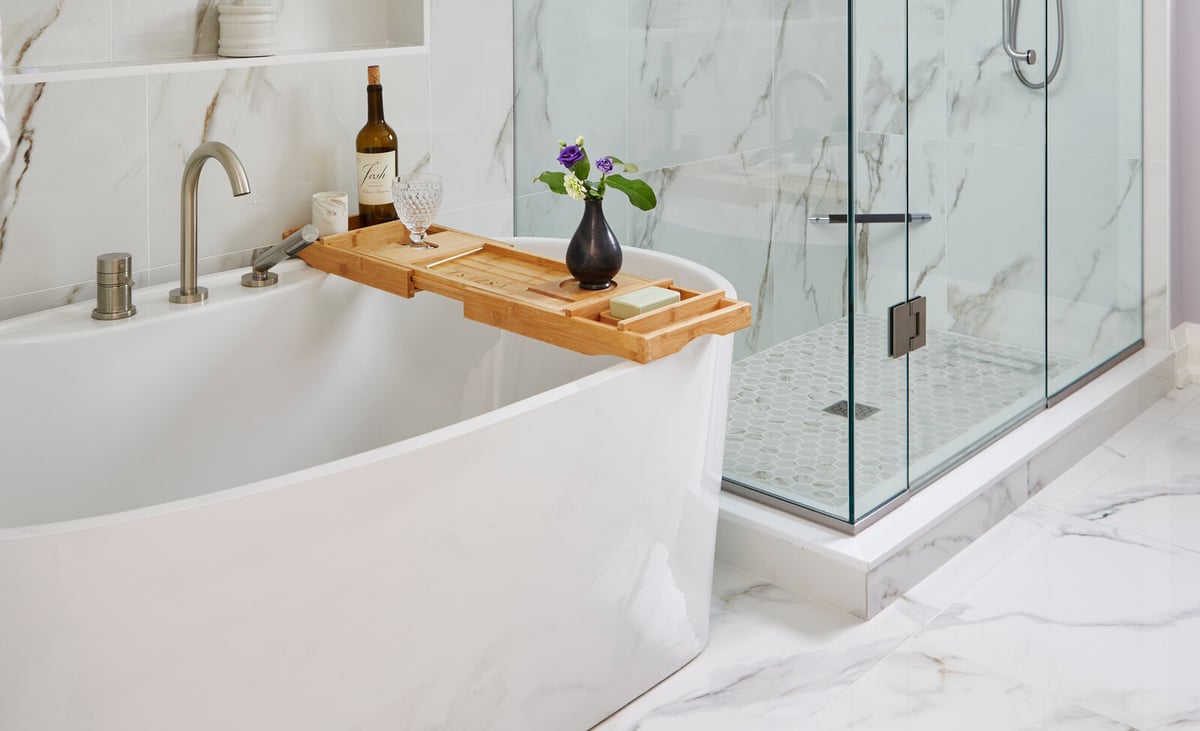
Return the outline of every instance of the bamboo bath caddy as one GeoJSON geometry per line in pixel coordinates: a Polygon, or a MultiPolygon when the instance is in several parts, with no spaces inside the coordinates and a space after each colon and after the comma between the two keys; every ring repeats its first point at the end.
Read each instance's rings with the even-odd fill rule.
{"type": "Polygon", "coordinates": [[[408,240],[408,230],[398,221],[358,229],[352,217],[350,232],[322,238],[298,254],[314,268],[407,298],[424,289],[463,302],[464,317],[588,355],[615,355],[643,364],[677,352],[693,340],[706,334],[726,335],[751,325],[750,304],[727,298],[721,289],[703,293],[675,286],[672,280],[652,280],[622,272],[615,279],[617,286],[601,291],[581,290],[573,280],[563,262],[525,252],[499,241],[436,225],[430,226],[427,241],[438,248],[417,249],[399,244],[408,240]],[[680,292],[680,302],[621,321],[609,315],[609,302],[613,297],[650,286],[666,287],[680,292]]]}

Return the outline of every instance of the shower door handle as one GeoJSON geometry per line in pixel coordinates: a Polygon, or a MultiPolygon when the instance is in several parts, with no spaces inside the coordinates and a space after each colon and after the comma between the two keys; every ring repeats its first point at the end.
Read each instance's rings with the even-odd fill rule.
{"type": "Polygon", "coordinates": [[[1002,12],[1003,16],[1002,27],[1002,46],[1005,53],[1012,59],[1016,61],[1023,61],[1030,66],[1036,64],[1037,58],[1036,51],[1032,49],[1023,52],[1016,50],[1016,28],[1012,0],[1002,0],[1002,12]]]}
{"type": "MultiPolygon", "coordinates": [[[[904,223],[923,222],[932,220],[931,214],[919,213],[912,214],[896,213],[894,214],[858,214],[854,216],[856,224],[885,223],[904,223]]],[[[810,223],[831,224],[848,224],[849,214],[827,214],[809,217],[810,223]]]]}

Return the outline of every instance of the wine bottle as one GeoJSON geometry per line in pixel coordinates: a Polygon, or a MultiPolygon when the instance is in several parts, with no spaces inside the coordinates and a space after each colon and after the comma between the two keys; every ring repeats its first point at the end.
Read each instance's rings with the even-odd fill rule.
{"type": "Polygon", "coordinates": [[[392,193],[392,183],[397,174],[397,138],[395,132],[384,120],[383,97],[379,66],[368,66],[368,84],[367,89],[368,115],[366,123],[357,135],[356,143],[358,174],[358,194],[360,226],[364,227],[397,219],[392,193]]]}

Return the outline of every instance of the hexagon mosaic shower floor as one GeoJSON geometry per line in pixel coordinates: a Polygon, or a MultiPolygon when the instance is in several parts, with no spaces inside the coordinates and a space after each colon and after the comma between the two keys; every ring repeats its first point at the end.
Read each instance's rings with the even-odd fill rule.
{"type": "MultiPolygon", "coordinates": [[[[946,331],[930,331],[927,345],[912,366],[912,423],[907,425],[906,364],[886,357],[886,330],[883,318],[856,318],[856,352],[864,354],[856,361],[855,390],[859,414],[855,425],[856,488],[859,499],[870,505],[903,488],[906,455],[905,433],[911,431],[913,459],[930,454],[995,422],[997,415],[1017,403],[1032,403],[1045,392],[1042,353],[946,331]],[[867,415],[865,405],[879,410],[867,415]]],[[[724,471],[727,477],[831,514],[846,514],[849,497],[849,430],[845,403],[848,392],[848,321],[842,319],[733,363],[724,471]]],[[[1052,356],[1048,365],[1052,376],[1070,367],[1074,361],[1052,356]]]]}

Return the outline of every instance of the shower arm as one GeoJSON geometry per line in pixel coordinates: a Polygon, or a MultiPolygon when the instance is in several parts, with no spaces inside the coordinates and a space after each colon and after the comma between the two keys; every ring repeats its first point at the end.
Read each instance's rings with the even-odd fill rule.
{"type": "Polygon", "coordinates": [[[1037,58],[1036,50],[1031,49],[1024,52],[1016,50],[1016,20],[1012,4],[1014,0],[1002,0],[1002,47],[1004,51],[1013,61],[1015,66],[1018,61],[1023,61],[1030,66],[1036,64],[1037,58]]]}

